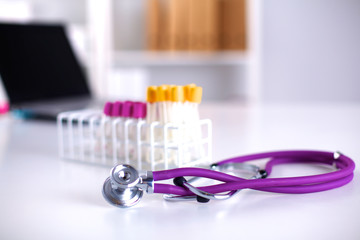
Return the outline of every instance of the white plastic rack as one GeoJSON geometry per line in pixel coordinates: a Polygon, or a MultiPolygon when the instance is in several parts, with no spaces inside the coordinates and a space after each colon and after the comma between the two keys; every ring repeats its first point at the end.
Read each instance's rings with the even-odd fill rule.
{"type": "Polygon", "coordinates": [[[211,163],[212,157],[211,153],[212,145],[212,124],[209,118],[188,124],[181,124],[167,123],[163,125],[158,122],[147,123],[143,120],[104,116],[100,111],[89,110],[60,113],[57,119],[59,143],[59,153],[61,158],[89,163],[111,166],[122,163],[130,164],[137,167],[140,170],[157,170],[188,166],[201,166],[211,163]]]}

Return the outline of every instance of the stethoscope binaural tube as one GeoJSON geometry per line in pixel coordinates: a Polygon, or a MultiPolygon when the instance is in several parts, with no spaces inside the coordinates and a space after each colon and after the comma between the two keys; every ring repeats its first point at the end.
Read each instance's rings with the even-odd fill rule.
{"type": "MultiPolygon", "coordinates": [[[[181,168],[161,171],[147,172],[145,176],[140,176],[137,186],[131,186],[132,195],[124,200],[124,185],[126,192],[126,184],[118,186],[119,184],[111,182],[114,177],[107,179],[104,185],[103,192],[104,197],[113,205],[121,207],[127,207],[136,204],[142,196],[142,192],[167,194],[165,200],[184,200],[196,198],[199,202],[206,202],[212,199],[227,199],[242,189],[251,189],[270,192],[296,194],[318,192],[340,187],[348,183],[352,180],[355,167],[355,163],[348,157],[338,152],[308,151],[279,151],[273,152],[255,154],[237,157],[221,161],[211,166],[220,170],[225,166],[229,166],[250,169],[255,175],[250,179],[246,179],[216,171],[207,169],[195,168],[181,168]],[[271,173],[273,166],[280,164],[287,164],[290,163],[319,163],[334,166],[334,171],[328,173],[316,175],[297,177],[275,178],[267,178],[271,173]],[[191,185],[184,177],[199,177],[211,179],[219,181],[224,183],[197,188],[191,185]],[[245,165],[247,161],[269,159],[263,170],[253,165],[245,165]],[[174,179],[175,185],[155,183],[157,181],[167,180],[174,179]]],[[[113,169],[124,169],[129,173],[135,171],[130,166],[124,165],[119,165],[113,169]]],[[[122,174],[118,173],[113,170],[112,174],[122,174]]]]}
{"type": "MultiPolygon", "coordinates": [[[[219,165],[230,163],[240,163],[257,159],[271,158],[266,165],[265,169],[269,176],[273,166],[277,164],[284,163],[306,162],[307,163],[324,163],[330,165],[336,165],[338,170],[334,172],[317,175],[300,177],[281,178],[253,179],[249,180],[205,169],[191,168],[184,168],[153,172],[154,180],[164,180],[184,176],[199,176],[213,179],[225,182],[225,183],[198,188],[209,193],[216,193],[248,188],[263,191],[283,193],[308,193],[328,190],[342,186],[346,184],[352,180],[355,166],[354,162],[348,157],[342,154],[335,158],[333,152],[307,151],[283,151],[279,152],[273,152],[250,155],[225,160],[217,163],[219,165]]],[[[177,186],[164,184],[154,184],[154,193],[162,193],[180,195],[188,195],[193,193],[188,190],[177,186]]]]}

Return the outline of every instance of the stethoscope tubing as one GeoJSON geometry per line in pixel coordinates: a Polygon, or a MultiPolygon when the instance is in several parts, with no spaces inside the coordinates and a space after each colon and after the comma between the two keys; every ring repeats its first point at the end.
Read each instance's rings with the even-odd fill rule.
{"type": "MultiPolygon", "coordinates": [[[[348,157],[342,154],[338,158],[334,158],[334,153],[330,152],[314,151],[280,151],[276,152],[261,153],[228,159],[217,163],[219,165],[230,163],[239,163],[261,159],[270,158],[265,167],[266,173],[270,174],[274,165],[286,163],[304,162],[317,163],[321,163],[330,165],[334,165],[340,170],[324,174],[296,177],[258,179],[245,179],[206,169],[194,168],[183,168],[153,172],[154,181],[164,180],[179,177],[191,176],[208,178],[224,182],[219,184],[202,187],[198,189],[211,193],[217,193],[242,189],[246,188],[263,191],[281,193],[290,193],[294,194],[303,193],[309,193],[323,191],[339,187],[348,183],[352,180],[355,167],[355,163],[348,157]]],[[[185,196],[190,195],[194,193],[183,187],[166,184],[154,183],[154,193],[161,193],[185,196]]]]}

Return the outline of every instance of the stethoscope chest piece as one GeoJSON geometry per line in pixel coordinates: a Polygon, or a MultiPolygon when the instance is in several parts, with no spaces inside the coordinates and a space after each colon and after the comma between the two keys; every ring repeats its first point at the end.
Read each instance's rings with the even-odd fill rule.
{"type": "Polygon", "coordinates": [[[109,176],[105,181],[102,191],[104,198],[111,204],[117,207],[129,207],[133,206],[139,202],[143,195],[143,190],[137,186],[140,180],[138,173],[134,168],[128,165],[119,165],[111,170],[110,178],[109,176]]]}

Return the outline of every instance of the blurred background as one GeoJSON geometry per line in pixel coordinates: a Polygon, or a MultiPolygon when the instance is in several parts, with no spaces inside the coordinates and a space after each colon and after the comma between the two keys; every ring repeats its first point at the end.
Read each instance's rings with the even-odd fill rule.
{"type": "MultiPolygon", "coordinates": [[[[93,91],[99,98],[116,99],[144,99],[147,85],[195,83],[204,87],[204,102],[226,101],[250,103],[277,102],[293,103],[302,102],[360,102],[360,1],[354,0],[165,0],[0,0],[0,22],[26,22],[65,23],[73,47],[87,75],[93,91]]],[[[6,95],[0,85],[0,102],[6,100],[6,95]]]]}

